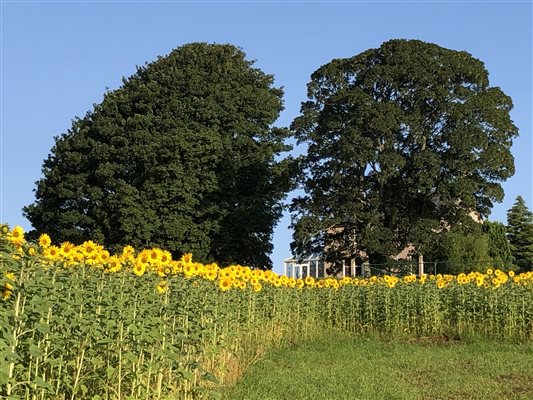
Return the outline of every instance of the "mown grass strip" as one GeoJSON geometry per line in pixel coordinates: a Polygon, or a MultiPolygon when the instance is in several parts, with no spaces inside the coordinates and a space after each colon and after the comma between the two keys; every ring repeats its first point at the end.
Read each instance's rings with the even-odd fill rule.
{"type": "Polygon", "coordinates": [[[318,400],[393,399],[420,400],[457,399],[482,399],[486,400],[517,399],[533,399],[533,345],[486,341],[471,342],[449,341],[443,338],[424,338],[411,341],[385,341],[381,339],[350,336],[336,332],[328,332],[316,340],[299,343],[273,352],[252,367],[241,382],[231,389],[226,390],[222,396],[224,400],[286,400],[311,399],[318,400]]]}

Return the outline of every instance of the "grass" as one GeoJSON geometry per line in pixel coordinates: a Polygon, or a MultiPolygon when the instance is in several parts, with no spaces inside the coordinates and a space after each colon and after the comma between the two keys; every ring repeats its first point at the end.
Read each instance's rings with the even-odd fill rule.
{"type": "Polygon", "coordinates": [[[250,368],[240,383],[225,392],[222,398],[226,400],[269,400],[326,399],[330,400],[379,399],[433,400],[442,399],[481,399],[485,400],[520,399],[533,399],[533,345],[498,342],[469,342],[449,341],[441,338],[395,341],[349,336],[336,332],[329,332],[316,340],[297,344],[273,352],[250,368]]]}

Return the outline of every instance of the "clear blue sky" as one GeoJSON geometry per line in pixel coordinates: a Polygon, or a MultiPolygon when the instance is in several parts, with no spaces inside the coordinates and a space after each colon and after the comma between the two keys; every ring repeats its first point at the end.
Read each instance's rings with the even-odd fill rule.
{"type": "MultiPolygon", "coordinates": [[[[178,46],[195,41],[229,43],[242,47],[248,58],[257,60],[256,66],[275,76],[277,85],[285,88],[285,109],[276,125],[286,126],[298,115],[301,101],[306,100],[306,85],[312,72],[334,58],[353,56],[369,48],[375,48],[391,38],[419,39],[452,49],[467,51],[484,62],[490,74],[490,85],[499,87],[515,101],[512,117],[521,132],[512,149],[516,162],[516,174],[504,184],[505,200],[494,207],[490,220],[506,221],[506,212],[520,193],[532,210],[532,90],[532,6],[530,1],[482,2],[282,2],[58,2],[2,1],[1,40],[1,187],[0,221],[30,229],[29,222],[22,216],[21,208],[33,201],[35,183],[41,176],[41,167],[54,142],[53,138],[69,128],[74,117],[81,116],[102,100],[106,88],[115,89],[120,86],[122,77],[133,75],[136,66],[165,55],[178,46]]],[[[290,220],[286,214],[275,231],[273,261],[277,272],[281,271],[282,259],[288,256],[292,233],[288,227],[290,220]]]]}

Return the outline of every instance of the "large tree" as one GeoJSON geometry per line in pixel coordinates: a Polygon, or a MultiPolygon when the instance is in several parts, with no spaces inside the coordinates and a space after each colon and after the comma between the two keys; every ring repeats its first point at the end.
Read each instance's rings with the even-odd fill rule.
{"type": "Polygon", "coordinates": [[[273,228],[281,215],[283,199],[290,186],[289,171],[290,159],[279,160],[279,155],[290,148],[283,143],[288,131],[271,127],[282,109],[282,90],[273,86],[273,77],[254,67],[241,50],[231,45],[195,43],[177,48],[168,55],[137,69],[134,75],[124,80],[119,89],[105,93],[103,101],[84,117],[75,119],[70,130],[57,138],[50,155],[44,162],[42,179],[37,182],[36,201],[23,210],[37,232],[48,232],[55,240],[80,242],[91,238],[111,247],[131,244],[138,247],[160,246],[179,254],[192,251],[196,259],[243,263],[253,266],[271,268],[270,254],[273,228]]]}
{"type": "Polygon", "coordinates": [[[299,142],[308,145],[308,153],[302,159],[302,187],[304,194],[295,199],[293,205],[295,231],[293,249],[300,254],[325,251],[330,262],[363,251],[373,260],[381,260],[397,253],[411,242],[420,253],[433,242],[436,235],[457,224],[466,225],[472,223],[471,212],[481,217],[487,216],[494,202],[503,200],[503,191],[500,184],[514,173],[514,160],[510,150],[512,139],[519,134],[509,115],[513,102],[500,89],[489,85],[488,73],[483,63],[466,52],[451,50],[417,40],[391,40],[374,49],[370,49],[350,58],[333,60],[313,73],[308,88],[309,101],[302,104],[301,113],[292,124],[299,142]]]}
{"type": "Polygon", "coordinates": [[[523,270],[528,271],[533,270],[533,213],[527,207],[523,198],[518,196],[513,206],[508,210],[507,215],[508,226],[507,227],[508,237],[511,247],[511,251],[516,265],[523,270]]]}

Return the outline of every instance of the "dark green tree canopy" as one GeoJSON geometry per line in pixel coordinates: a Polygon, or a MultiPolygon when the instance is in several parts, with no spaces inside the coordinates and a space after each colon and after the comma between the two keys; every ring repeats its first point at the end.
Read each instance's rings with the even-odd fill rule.
{"type": "Polygon", "coordinates": [[[494,266],[502,270],[508,270],[511,265],[512,259],[512,254],[509,241],[506,235],[506,228],[503,223],[487,221],[483,223],[483,230],[488,237],[489,255],[493,261],[494,266]]]}
{"type": "Polygon", "coordinates": [[[293,247],[297,253],[322,252],[330,240],[341,245],[335,252],[327,251],[333,262],[344,248],[344,257],[362,249],[372,258],[394,255],[411,242],[422,253],[438,233],[452,225],[473,223],[469,215],[473,211],[482,217],[487,216],[494,202],[503,199],[502,183],[514,173],[514,160],[509,148],[518,131],[509,116],[513,101],[498,88],[489,86],[488,74],[482,62],[463,51],[455,51],[417,40],[390,40],[377,49],[371,49],[351,58],[333,60],[313,73],[308,88],[309,101],[302,104],[301,115],[291,124],[299,141],[309,147],[301,162],[303,173],[301,183],[305,194],[295,199],[293,205],[295,233],[293,247]]]}
{"type": "Polygon", "coordinates": [[[507,222],[508,220],[507,232],[512,254],[516,265],[523,270],[528,271],[533,270],[533,213],[528,208],[523,198],[518,196],[513,206],[507,211],[507,222]]]}
{"type": "Polygon", "coordinates": [[[289,159],[278,161],[276,157],[290,148],[283,143],[289,131],[271,127],[282,109],[282,90],[273,86],[273,77],[254,67],[241,50],[231,45],[192,43],[176,49],[167,56],[141,67],[116,90],[105,93],[104,100],[84,117],[75,119],[69,132],[59,136],[43,168],[44,177],[37,183],[36,201],[23,210],[38,233],[47,232],[56,240],[78,242],[92,238],[112,248],[128,244],[139,247],[161,246],[177,254],[192,251],[196,259],[243,263],[254,266],[271,268],[269,257],[273,228],[281,215],[282,201],[290,187],[289,159]]]}

